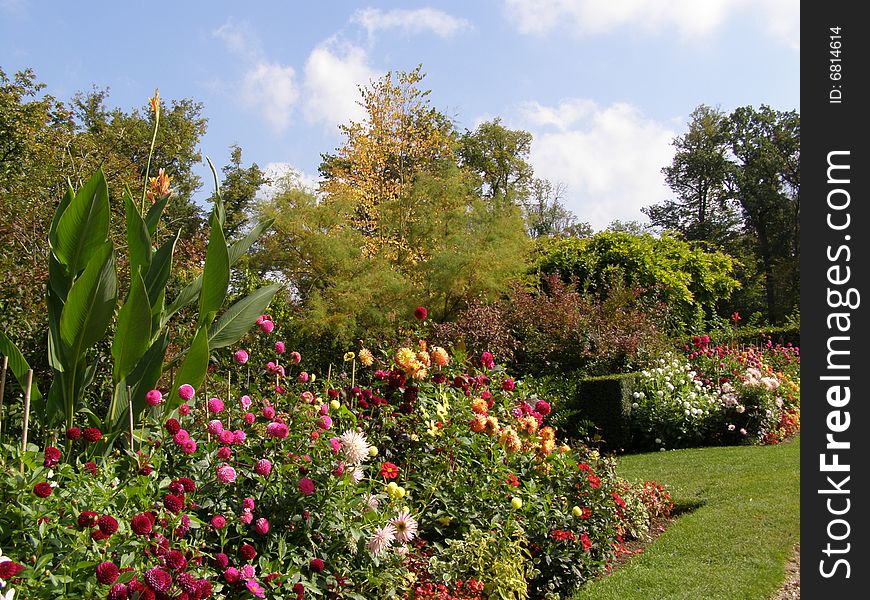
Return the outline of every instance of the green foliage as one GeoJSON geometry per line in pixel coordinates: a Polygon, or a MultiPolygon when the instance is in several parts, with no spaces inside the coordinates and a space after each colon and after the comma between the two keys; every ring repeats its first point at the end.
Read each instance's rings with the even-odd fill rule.
{"type": "Polygon", "coordinates": [[[577,281],[581,288],[601,297],[615,284],[644,289],[650,298],[663,302],[670,310],[671,322],[666,325],[671,333],[689,332],[701,326],[705,317],[714,313],[717,302],[728,297],[740,284],[732,276],[734,260],[722,252],[709,251],[667,235],[658,238],[648,234],[639,235],[617,232],[600,232],[587,239],[565,238],[544,241],[539,246],[535,267],[539,272],[557,274],[566,282],[577,281]]]}
{"type": "Polygon", "coordinates": [[[313,336],[329,335],[346,344],[358,338],[395,337],[401,320],[419,305],[426,305],[435,320],[453,319],[470,298],[494,299],[507,290],[510,282],[523,272],[528,241],[519,207],[501,197],[489,197],[481,189],[516,184],[514,175],[488,175],[463,165],[453,152],[456,134],[446,117],[431,107],[426,92],[418,87],[423,75],[418,71],[390,75],[362,91],[366,120],[343,127],[347,140],[335,157],[324,157],[322,199],[297,188],[288,188],[260,206],[260,213],[275,220],[275,233],[264,241],[258,261],[263,272],[278,267],[305,308],[297,324],[313,336]]]}
{"type": "Polygon", "coordinates": [[[495,530],[483,531],[472,525],[462,538],[445,540],[444,550],[430,560],[430,568],[434,576],[445,581],[459,581],[474,578],[486,582],[484,590],[487,598],[501,600],[524,600],[529,597],[527,589],[531,573],[530,562],[525,540],[521,530],[506,530],[501,527],[495,530]]]}
{"type": "Polygon", "coordinates": [[[796,111],[780,112],[763,105],[758,109],[748,106],[739,108],[727,115],[716,109],[701,105],[693,112],[688,132],[674,139],[675,153],[673,163],[663,169],[668,184],[676,195],[676,199],[642,209],[656,227],[681,233],[688,240],[703,241],[736,257],[740,263],[735,273],[744,286],[723,309],[726,314],[736,310],[746,314],[762,309],[767,322],[780,324],[797,305],[799,287],[800,141],[800,117],[796,111]]]}

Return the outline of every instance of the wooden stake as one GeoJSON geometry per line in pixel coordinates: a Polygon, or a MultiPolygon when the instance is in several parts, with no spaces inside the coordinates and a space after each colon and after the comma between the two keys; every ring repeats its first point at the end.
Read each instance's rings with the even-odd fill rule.
{"type": "Polygon", "coordinates": [[[2,365],[2,375],[0,375],[0,438],[2,438],[2,415],[3,405],[5,390],[5,383],[8,364],[8,356],[4,355],[2,365]]]}

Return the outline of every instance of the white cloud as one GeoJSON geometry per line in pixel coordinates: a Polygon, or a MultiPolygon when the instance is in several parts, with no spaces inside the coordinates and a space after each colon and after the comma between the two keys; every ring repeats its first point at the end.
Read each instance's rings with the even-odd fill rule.
{"type": "Polygon", "coordinates": [[[450,37],[463,30],[470,29],[471,25],[467,20],[455,17],[436,9],[427,7],[415,10],[401,9],[396,9],[385,12],[375,8],[360,9],[352,16],[351,21],[359,24],[366,29],[370,37],[379,31],[390,29],[401,29],[409,33],[419,33],[430,31],[443,38],[450,37]]]}
{"type": "Polygon", "coordinates": [[[263,169],[264,174],[271,182],[260,187],[257,195],[261,198],[270,198],[279,192],[289,187],[299,187],[309,192],[313,192],[317,189],[320,180],[318,176],[305,173],[288,162],[269,162],[263,169]]]}
{"type": "Polygon", "coordinates": [[[799,0],[536,0],[505,0],[505,11],[508,18],[522,33],[545,34],[559,27],[569,27],[578,34],[604,34],[621,27],[633,27],[649,32],[676,29],[683,37],[698,38],[709,35],[721,27],[731,18],[741,18],[764,23],[769,33],[795,47],[799,37],[799,0]]]}
{"type": "Polygon", "coordinates": [[[529,159],[537,176],[567,185],[565,204],[581,221],[587,221],[596,229],[603,229],[615,219],[646,221],[640,208],[666,200],[670,196],[660,169],[671,162],[673,155],[671,143],[676,134],[665,125],[645,117],[638,108],[624,102],[602,107],[587,99],[574,98],[562,101],[556,106],[545,106],[538,103],[527,103],[521,107],[517,123],[513,124],[531,132],[534,137],[529,159]]]}
{"type": "Polygon", "coordinates": [[[279,132],[284,130],[290,123],[294,107],[299,98],[299,90],[295,80],[295,71],[292,66],[265,60],[258,37],[247,22],[236,22],[231,19],[225,24],[212,32],[213,36],[223,41],[229,52],[243,59],[247,65],[245,73],[238,88],[238,94],[242,102],[253,109],[258,110],[266,121],[279,132]]]}
{"type": "Polygon", "coordinates": [[[299,97],[299,92],[294,80],[296,71],[290,66],[285,66],[275,63],[260,62],[247,71],[242,82],[241,97],[245,103],[259,110],[265,119],[279,131],[283,131],[290,123],[293,108],[299,97]]]}
{"type": "Polygon", "coordinates": [[[358,86],[364,86],[381,75],[369,65],[369,57],[364,49],[348,44],[340,44],[333,40],[329,40],[313,50],[306,61],[304,90],[305,94],[304,115],[311,122],[319,122],[329,127],[334,127],[352,120],[361,120],[364,116],[364,111],[358,103],[360,96],[358,86]]]}

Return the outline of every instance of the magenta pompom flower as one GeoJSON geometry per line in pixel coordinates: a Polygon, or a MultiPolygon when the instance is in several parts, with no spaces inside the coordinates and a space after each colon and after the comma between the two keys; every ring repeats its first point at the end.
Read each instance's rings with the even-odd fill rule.
{"type": "Polygon", "coordinates": [[[221,515],[216,515],[211,518],[211,523],[214,528],[218,530],[222,529],[226,526],[227,522],[225,517],[221,515]]]}
{"type": "Polygon", "coordinates": [[[259,475],[265,477],[269,475],[272,469],[272,463],[267,459],[261,459],[256,462],[255,468],[255,472],[259,475]]]}
{"type": "Polygon", "coordinates": [[[183,384],[178,388],[178,392],[179,396],[182,400],[187,401],[194,397],[195,393],[195,389],[189,384],[183,384]]]}
{"type": "Polygon", "coordinates": [[[215,555],[214,559],[214,563],[215,567],[221,570],[226,569],[229,563],[229,558],[227,554],[220,552],[215,555]]]}
{"type": "Polygon", "coordinates": [[[97,565],[96,570],[96,577],[99,583],[105,585],[113,584],[117,579],[119,575],[119,569],[112,561],[105,561],[97,565]]]}
{"type": "Polygon", "coordinates": [[[227,460],[232,456],[232,450],[228,447],[224,446],[218,449],[217,455],[218,459],[227,460]]]}
{"type": "Polygon", "coordinates": [[[264,320],[259,326],[262,332],[266,334],[270,334],[274,329],[275,326],[273,321],[268,320],[264,320]]]}
{"type": "Polygon", "coordinates": [[[224,402],[220,398],[214,397],[209,399],[207,404],[209,413],[218,414],[222,412],[225,408],[224,402]]]}
{"type": "Polygon", "coordinates": [[[156,406],[160,404],[163,399],[162,395],[160,391],[156,389],[152,389],[146,393],[145,397],[146,403],[150,406],[156,406]]]}
{"type": "Polygon", "coordinates": [[[482,366],[485,368],[490,369],[494,368],[495,364],[493,355],[490,352],[484,351],[481,355],[480,361],[482,366]]]}
{"type": "Polygon", "coordinates": [[[254,528],[256,533],[260,535],[265,535],[269,533],[270,527],[269,521],[265,518],[260,517],[256,520],[254,524],[254,528]]]}
{"type": "Polygon", "coordinates": [[[292,364],[299,364],[301,361],[301,354],[295,351],[290,353],[289,358],[289,362],[292,364]]]}
{"type": "Polygon", "coordinates": [[[298,487],[301,493],[306,496],[309,496],[313,494],[315,490],[315,484],[311,479],[306,477],[299,480],[298,487]]]}
{"type": "Polygon", "coordinates": [[[548,415],[551,411],[551,407],[550,404],[543,400],[538,400],[535,406],[535,410],[539,413],[544,416],[548,415]]]}
{"type": "Polygon", "coordinates": [[[418,306],[414,311],[414,316],[419,320],[424,320],[428,317],[428,312],[426,308],[422,306],[418,306]]]}
{"type": "Polygon", "coordinates": [[[243,349],[239,349],[234,353],[233,357],[236,363],[240,364],[244,364],[248,362],[249,357],[248,353],[243,349]]]}
{"type": "Polygon", "coordinates": [[[179,414],[183,416],[187,416],[189,414],[191,407],[187,404],[183,404],[179,406],[179,414]]]}
{"type": "Polygon", "coordinates": [[[235,481],[237,476],[236,472],[234,468],[227,464],[222,464],[216,468],[216,475],[218,480],[222,483],[227,484],[231,483],[235,481]]]}
{"type": "Polygon", "coordinates": [[[172,585],[172,576],[166,571],[159,567],[155,567],[145,572],[144,579],[147,586],[151,589],[156,592],[164,593],[168,592],[172,585]]]}
{"type": "Polygon", "coordinates": [[[318,420],[317,425],[320,429],[327,430],[331,427],[333,423],[331,418],[327,415],[321,415],[318,420]]]}
{"type": "Polygon", "coordinates": [[[212,435],[219,436],[224,430],[223,423],[219,420],[215,419],[208,422],[207,427],[208,432],[212,435]]]}
{"type": "Polygon", "coordinates": [[[284,354],[285,352],[285,343],[282,341],[277,341],[275,344],[275,350],[277,354],[284,354]]]}
{"type": "Polygon", "coordinates": [[[81,436],[81,430],[77,427],[70,427],[66,432],[66,438],[72,441],[78,440],[81,436]]]}
{"type": "Polygon", "coordinates": [[[515,381],[509,377],[504,379],[502,383],[502,387],[503,391],[509,392],[514,390],[516,386],[515,381]]]}

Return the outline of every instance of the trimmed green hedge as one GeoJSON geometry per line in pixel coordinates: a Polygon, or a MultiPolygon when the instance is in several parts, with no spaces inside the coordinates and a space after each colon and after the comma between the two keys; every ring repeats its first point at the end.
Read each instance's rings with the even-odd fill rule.
{"type": "Polygon", "coordinates": [[[599,439],[603,448],[610,450],[623,450],[631,447],[630,424],[631,406],[638,379],[638,374],[632,373],[591,377],[578,377],[569,373],[560,376],[567,380],[564,390],[571,390],[573,394],[564,396],[563,403],[557,407],[557,413],[554,417],[555,424],[569,437],[593,437],[599,439]],[[589,421],[594,424],[595,431],[588,431],[589,421]]]}

